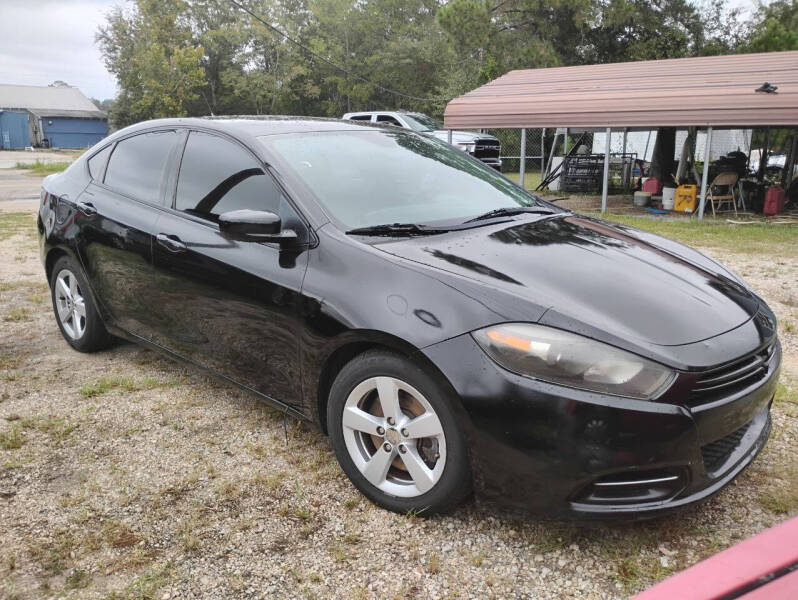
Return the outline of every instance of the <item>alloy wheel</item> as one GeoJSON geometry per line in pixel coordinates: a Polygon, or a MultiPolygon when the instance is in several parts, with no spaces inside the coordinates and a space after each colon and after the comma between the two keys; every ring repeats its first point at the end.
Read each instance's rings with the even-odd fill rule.
{"type": "Polygon", "coordinates": [[[362,475],[373,485],[385,493],[401,497],[417,497],[431,490],[441,478],[446,462],[446,442],[441,422],[428,400],[415,388],[396,378],[383,376],[370,378],[357,385],[347,397],[342,417],[343,437],[351,459],[362,475]]]}
{"type": "Polygon", "coordinates": [[[58,274],[55,281],[55,288],[54,292],[56,304],[56,311],[63,329],[71,339],[78,340],[83,336],[86,330],[86,308],[84,298],[75,274],[67,269],[63,269],[58,274]]]}

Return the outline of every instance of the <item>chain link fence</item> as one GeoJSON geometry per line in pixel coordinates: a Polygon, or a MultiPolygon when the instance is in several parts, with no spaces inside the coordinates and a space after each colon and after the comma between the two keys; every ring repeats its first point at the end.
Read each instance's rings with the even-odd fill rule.
{"type": "MultiPolygon", "coordinates": [[[[501,147],[502,173],[518,173],[520,169],[521,143],[521,129],[487,129],[483,131],[500,139],[501,147]]],[[[526,129],[526,172],[542,172],[542,159],[548,156],[550,149],[545,147],[544,129],[526,129]]],[[[555,130],[551,129],[547,131],[550,145],[555,130]]]]}

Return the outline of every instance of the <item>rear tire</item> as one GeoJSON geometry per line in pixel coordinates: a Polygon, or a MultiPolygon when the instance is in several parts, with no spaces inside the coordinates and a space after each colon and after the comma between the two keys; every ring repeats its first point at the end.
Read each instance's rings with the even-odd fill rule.
{"type": "Polygon", "coordinates": [[[424,516],[450,511],[464,500],[471,492],[471,477],[466,440],[460,427],[449,396],[434,379],[416,364],[397,354],[385,351],[369,351],[355,358],[340,371],[331,388],[327,409],[327,421],[331,441],[339,463],[351,481],[365,496],[386,509],[401,513],[414,513],[424,516]]]}
{"type": "Polygon", "coordinates": [[[114,339],[107,331],[93,302],[87,282],[80,267],[74,259],[66,255],[57,260],[52,270],[50,283],[53,308],[57,323],[64,338],[74,349],[83,352],[95,352],[109,347],[114,339]]]}

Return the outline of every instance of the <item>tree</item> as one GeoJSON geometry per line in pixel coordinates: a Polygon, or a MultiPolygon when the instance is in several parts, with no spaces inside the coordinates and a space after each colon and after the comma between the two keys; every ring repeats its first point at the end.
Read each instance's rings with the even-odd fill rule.
{"type": "Polygon", "coordinates": [[[798,0],[777,0],[767,5],[760,4],[754,19],[754,24],[751,28],[747,42],[744,47],[745,52],[762,52],[798,50],[798,0]]]}
{"type": "Polygon", "coordinates": [[[265,24],[225,0],[131,0],[131,10],[114,9],[96,35],[108,67],[117,77],[120,93],[110,115],[119,125],[160,116],[224,114],[290,114],[340,116],[343,112],[375,108],[417,110],[439,116],[449,99],[514,69],[613,62],[701,55],[798,47],[797,0],[778,0],[759,9],[749,29],[725,0],[601,0],[242,0],[265,24]]]}
{"type": "Polygon", "coordinates": [[[201,62],[203,51],[202,47],[192,42],[192,33],[186,21],[187,4],[181,0],[138,0],[136,5],[129,14],[117,5],[108,16],[108,24],[98,31],[97,38],[108,70],[116,76],[120,90],[111,115],[116,125],[122,126],[144,119],[172,116],[185,116],[198,97],[204,78],[201,62]]]}

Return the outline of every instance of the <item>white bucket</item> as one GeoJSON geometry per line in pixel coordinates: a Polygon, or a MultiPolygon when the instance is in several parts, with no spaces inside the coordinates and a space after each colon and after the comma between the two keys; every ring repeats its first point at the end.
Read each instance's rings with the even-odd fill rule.
{"type": "Polygon", "coordinates": [[[650,192],[634,191],[634,197],[633,201],[634,205],[639,207],[643,207],[647,206],[650,202],[652,194],[650,192]]]}
{"type": "Polygon", "coordinates": [[[676,189],[671,187],[663,187],[662,194],[662,208],[665,210],[673,210],[674,208],[675,197],[676,189]]]}

